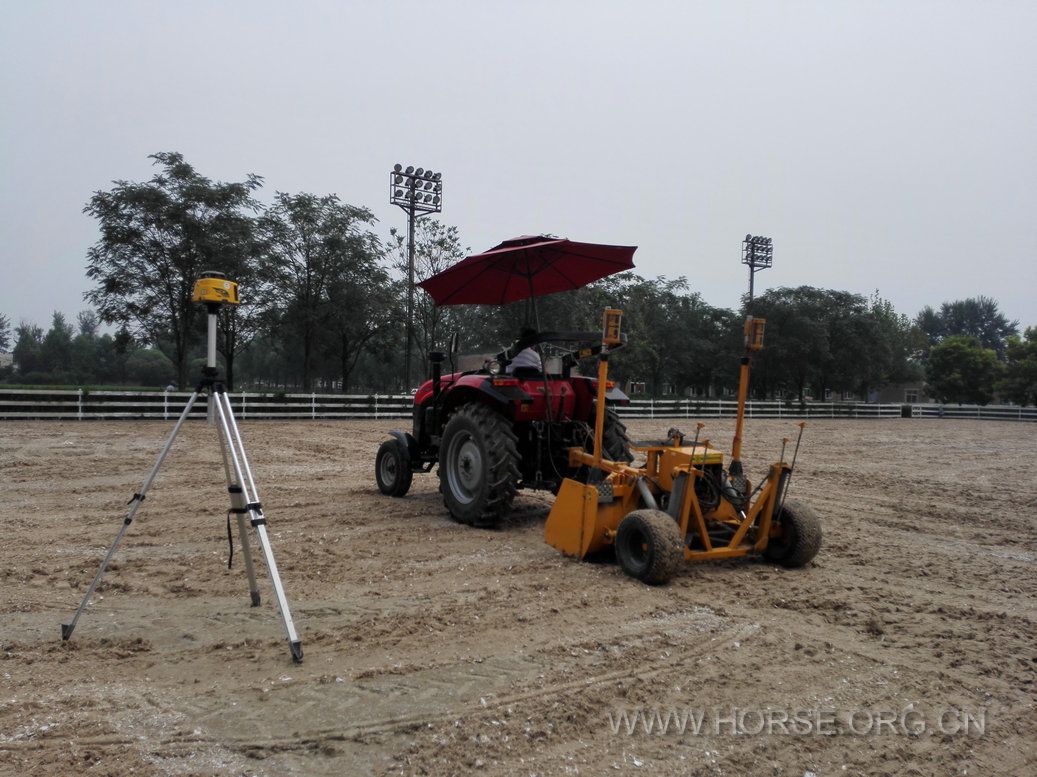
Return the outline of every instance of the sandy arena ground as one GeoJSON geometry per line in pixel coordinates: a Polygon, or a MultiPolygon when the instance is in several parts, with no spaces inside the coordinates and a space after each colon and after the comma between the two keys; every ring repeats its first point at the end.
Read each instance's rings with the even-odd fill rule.
{"type": "MultiPolygon", "coordinates": [[[[0,613],[0,773],[23,775],[234,774],[763,775],[1037,775],[1037,574],[1037,425],[990,422],[886,420],[811,423],[792,490],[821,514],[826,538],[815,564],[797,571],[750,560],[689,567],[667,587],[653,589],[625,577],[615,564],[568,561],[541,541],[549,496],[521,495],[512,523],[500,531],[474,530],[449,521],[432,475],[418,476],[408,498],[381,497],[373,482],[373,452],[394,422],[249,422],[242,427],[272,529],[274,548],[307,656],[293,666],[263,568],[263,606],[251,609],[239,553],[228,572],[222,471],[211,429],[193,422],[180,438],[71,642],[59,641],[59,624],[69,619],[171,424],[156,422],[0,423],[0,613]],[[702,711],[702,730],[666,733],[614,732],[609,716],[639,708],[702,711]],[[985,731],[956,732],[955,712],[985,717],[985,731]],[[807,722],[782,731],[781,711],[807,713],[807,722]]],[[[795,424],[758,420],[748,425],[748,473],[758,476],[795,424]]],[[[729,445],[733,422],[717,420],[706,428],[716,444],[729,445]]],[[[672,422],[634,423],[634,437],[660,436],[672,422]]]]}

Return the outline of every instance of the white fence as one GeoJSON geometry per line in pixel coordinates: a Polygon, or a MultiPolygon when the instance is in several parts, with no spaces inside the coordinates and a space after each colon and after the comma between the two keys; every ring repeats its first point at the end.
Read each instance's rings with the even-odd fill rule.
{"type": "MultiPolygon", "coordinates": [[[[67,390],[32,390],[0,389],[0,419],[102,420],[107,419],[150,419],[171,420],[180,416],[190,396],[190,392],[134,392],[67,390]]],[[[398,418],[410,416],[411,397],[387,395],[265,394],[230,392],[229,396],[235,414],[239,419],[398,418]]],[[[191,413],[191,418],[205,418],[206,406],[204,401],[196,404],[191,413]]]]}
{"type": "MultiPolygon", "coordinates": [[[[792,418],[873,418],[878,417],[897,418],[902,416],[903,408],[900,404],[828,403],[788,404],[776,401],[748,401],[746,407],[747,418],[773,419],[792,418]]],[[[627,418],[663,419],[670,418],[733,418],[737,411],[737,401],[731,400],[632,400],[630,405],[619,409],[620,415],[627,418]]]]}
{"type": "MultiPolygon", "coordinates": [[[[83,420],[123,419],[148,419],[173,420],[180,414],[190,395],[186,392],[127,392],[113,391],[0,389],[0,420],[28,419],[83,420]]],[[[410,417],[412,399],[409,395],[267,394],[234,392],[229,394],[235,414],[242,419],[327,419],[340,418],[397,419],[410,417]]],[[[747,403],[747,417],[760,419],[833,418],[900,418],[907,407],[911,418],[967,418],[989,420],[1037,421],[1037,407],[915,404],[813,403],[804,404],[761,401],[747,403]]],[[[622,417],[632,419],[706,418],[732,418],[738,404],[731,400],[675,400],[632,400],[629,406],[618,408],[622,417]]],[[[200,403],[192,410],[192,417],[202,418],[205,414],[205,403],[200,403]]]]}

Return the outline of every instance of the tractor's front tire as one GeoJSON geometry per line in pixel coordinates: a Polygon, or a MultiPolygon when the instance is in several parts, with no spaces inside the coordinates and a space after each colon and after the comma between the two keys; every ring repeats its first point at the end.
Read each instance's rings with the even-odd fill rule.
{"type": "Polygon", "coordinates": [[[787,500],[775,520],[780,525],[782,532],[781,537],[771,537],[764,552],[765,557],[771,561],[790,568],[802,567],[811,561],[820,549],[822,541],[822,532],[819,518],[813,510],[806,505],[796,500],[787,500]]]}
{"type": "Polygon", "coordinates": [[[412,483],[413,473],[397,439],[393,438],[382,443],[376,455],[375,470],[376,479],[379,489],[383,494],[396,497],[402,497],[407,493],[412,483]]]}
{"type": "Polygon", "coordinates": [[[470,403],[454,412],[445,426],[440,447],[439,473],[444,502],[452,517],[458,522],[479,527],[495,528],[507,513],[517,492],[517,484],[520,476],[517,437],[508,421],[485,405],[470,403]]]}
{"type": "Polygon", "coordinates": [[[676,572],[684,557],[682,540],[678,525],[671,516],[661,510],[641,509],[630,513],[620,522],[615,539],[615,549],[618,560],[626,574],[651,585],[666,584],[676,572]]]}

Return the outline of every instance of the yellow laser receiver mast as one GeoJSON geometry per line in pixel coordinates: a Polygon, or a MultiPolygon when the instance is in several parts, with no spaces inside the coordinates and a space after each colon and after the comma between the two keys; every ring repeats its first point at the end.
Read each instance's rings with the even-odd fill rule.
{"type": "Polygon", "coordinates": [[[738,397],[736,427],[732,447],[732,474],[741,476],[741,450],[743,435],[745,408],[749,383],[751,354],[762,350],[764,338],[765,319],[751,317],[747,317],[744,326],[744,338],[746,352],[741,361],[738,397]]]}
{"type": "Polygon", "coordinates": [[[197,280],[193,288],[192,301],[209,305],[221,305],[225,304],[234,305],[240,304],[238,293],[238,283],[228,280],[224,274],[216,272],[207,272],[197,280]]]}
{"type": "Polygon", "coordinates": [[[622,342],[621,329],[622,311],[617,309],[606,309],[603,314],[602,337],[603,348],[599,357],[597,396],[595,421],[594,454],[595,466],[600,466],[602,459],[602,446],[605,412],[605,396],[607,388],[608,358],[608,347],[618,345],[622,342]]]}

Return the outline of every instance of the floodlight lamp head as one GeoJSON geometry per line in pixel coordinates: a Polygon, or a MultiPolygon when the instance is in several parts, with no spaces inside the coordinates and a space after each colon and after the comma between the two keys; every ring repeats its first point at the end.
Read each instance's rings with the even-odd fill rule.
{"type": "Polygon", "coordinates": [[[414,172],[414,170],[413,166],[407,166],[405,170],[405,174],[409,176],[410,175],[414,172]]]}
{"type": "Polygon", "coordinates": [[[403,168],[401,164],[397,163],[398,164],[395,164],[393,168],[394,172],[399,173],[401,172],[403,168]]]}
{"type": "Polygon", "coordinates": [[[223,305],[240,305],[238,294],[238,283],[227,279],[224,273],[216,271],[204,271],[195,283],[192,295],[192,302],[204,304],[208,307],[219,307],[223,305]]]}

